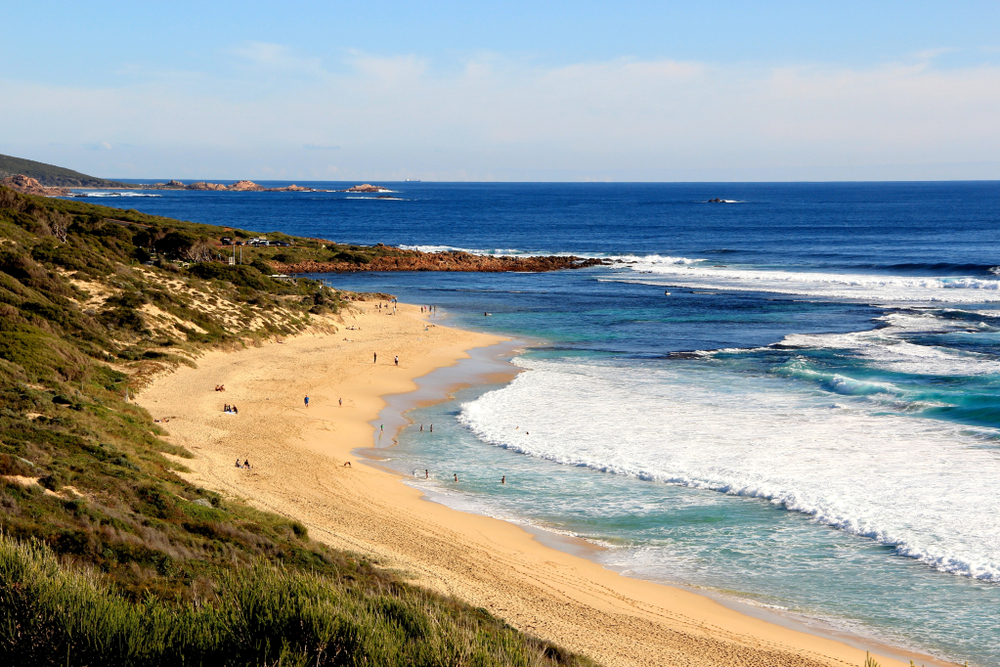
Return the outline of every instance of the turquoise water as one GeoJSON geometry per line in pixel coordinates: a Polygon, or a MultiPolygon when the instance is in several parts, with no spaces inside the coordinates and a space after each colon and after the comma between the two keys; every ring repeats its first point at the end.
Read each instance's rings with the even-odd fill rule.
{"type": "Polygon", "coordinates": [[[608,547],[597,556],[604,564],[637,577],[700,587],[755,604],[819,619],[852,633],[968,663],[1000,667],[1000,241],[1000,183],[734,184],[424,184],[396,184],[394,201],[349,197],[344,193],[174,193],[123,200],[121,206],[203,222],[353,242],[510,253],[564,252],[607,258],[610,266],[548,274],[353,274],[322,277],[337,287],[394,293],[403,301],[437,305],[455,324],[527,339],[533,346],[513,361],[524,371],[507,385],[464,390],[455,400],[411,413],[417,423],[434,423],[434,432],[405,429],[391,455],[402,472],[432,470],[432,479],[413,483],[441,493],[450,504],[575,535],[608,547]],[[708,204],[716,196],[733,203],[708,204]]]}

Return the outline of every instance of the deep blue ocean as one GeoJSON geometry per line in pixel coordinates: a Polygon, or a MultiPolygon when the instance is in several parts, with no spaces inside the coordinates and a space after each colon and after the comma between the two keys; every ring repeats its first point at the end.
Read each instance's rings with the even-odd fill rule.
{"type": "MultiPolygon", "coordinates": [[[[406,473],[431,468],[432,480],[413,479],[448,504],[588,539],[604,548],[595,558],[631,576],[685,585],[911,650],[981,665],[1000,665],[1000,183],[745,184],[390,184],[392,200],[344,193],[147,192],[151,196],[101,197],[100,203],[199,222],[345,241],[513,254],[564,253],[609,258],[610,266],[543,274],[369,273],[323,276],[333,287],[395,293],[401,301],[433,305],[453,324],[510,335],[527,343],[513,363],[524,370],[509,385],[463,388],[453,400],[409,413],[415,424],[434,423],[434,434],[410,426],[401,433],[390,463],[406,473]]],[[[299,183],[339,189],[353,184],[299,183]]]]}

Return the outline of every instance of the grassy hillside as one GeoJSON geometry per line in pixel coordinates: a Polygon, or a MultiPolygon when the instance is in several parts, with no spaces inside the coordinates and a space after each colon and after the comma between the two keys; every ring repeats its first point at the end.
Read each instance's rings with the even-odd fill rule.
{"type": "MultiPolygon", "coordinates": [[[[221,665],[331,665],[378,664],[523,665],[590,664],[585,660],[517,632],[487,613],[405,584],[360,555],[334,551],[310,539],[304,526],[286,517],[264,513],[186,482],[176,474],[188,452],[164,442],[162,426],[126,397],[153,375],[180,364],[196,364],[199,353],[212,346],[238,347],[312,327],[335,327],[337,312],[349,306],[342,294],[312,280],[277,281],[264,257],[247,248],[244,266],[221,263],[212,239],[239,232],[70,201],[31,197],[0,187],[0,660],[5,665],[154,665],[187,663],[221,665]]],[[[297,254],[332,252],[317,240],[293,239],[297,254]]]]}
{"type": "Polygon", "coordinates": [[[133,187],[129,185],[90,176],[68,169],[31,160],[4,155],[0,155],[0,179],[11,175],[22,174],[37,179],[42,185],[50,187],[92,187],[96,188],[133,187]]]}

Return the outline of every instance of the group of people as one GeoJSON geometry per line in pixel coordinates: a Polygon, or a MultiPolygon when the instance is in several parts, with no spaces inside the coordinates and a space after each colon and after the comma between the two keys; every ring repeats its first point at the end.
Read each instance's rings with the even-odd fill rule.
{"type": "Polygon", "coordinates": [[[246,458],[242,464],[241,463],[237,457],[235,464],[235,467],[243,469],[251,469],[251,465],[250,465],[248,460],[246,458]]]}
{"type": "Polygon", "coordinates": [[[225,388],[223,384],[216,385],[215,390],[215,391],[219,392],[221,391],[225,391],[225,388]]]}
{"type": "Polygon", "coordinates": [[[234,405],[225,404],[224,407],[224,412],[230,414],[238,414],[238,410],[236,406],[234,405]]]}
{"type": "MultiPolygon", "coordinates": [[[[457,473],[453,473],[454,482],[459,482],[459,479],[457,473]]],[[[505,485],[506,481],[506,477],[507,476],[503,475],[500,482],[501,484],[505,485]]],[[[429,479],[429,470],[425,468],[425,479],[429,479]]]]}
{"type": "Polygon", "coordinates": [[[430,314],[436,313],[437,308],[435,307],[437,306],[421,306],[420,308],[420,312],[423,313],[432,313],[430,314]]]}

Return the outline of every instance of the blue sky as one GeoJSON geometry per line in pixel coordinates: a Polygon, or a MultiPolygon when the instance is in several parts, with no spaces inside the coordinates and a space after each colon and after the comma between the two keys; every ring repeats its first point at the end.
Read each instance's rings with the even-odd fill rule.
{"type": "Polygon", "coordinates": [[[47,161],[108,177],[330,180],[424,179],[431,180],[860,180],[1000,178],[1000,2],[802,2],[298,3],[34,3],[9,3],[0,26],[0,58],[15,65],[0,72],[0,152],[47,161]]]}

